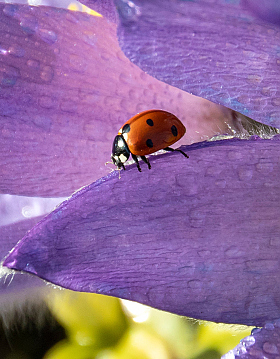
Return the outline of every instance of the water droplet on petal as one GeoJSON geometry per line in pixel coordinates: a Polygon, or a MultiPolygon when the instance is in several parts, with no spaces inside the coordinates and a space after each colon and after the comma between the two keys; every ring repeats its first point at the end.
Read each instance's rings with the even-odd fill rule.
{"type": "Polygon", "coordinates": [[[40,62],[38,60],[30,59],[27,61],[27,64],[30,68],[37,69],[40,67],[40,62]]]}
{"type": "Polygon", "coordinates": [[[263,174],[269,173],[273,171],[273,164],[269,162],[261,162],[257,164],[256,163],[256,168],[258,172],[265,173],[263,174]]]}
{"type": "Polygon", "coordinates": [[[275,96],[275,95],[277,92],[277,88],[274,86],[269,86],[271,85],[267,86],[266,86],[262,88],[261,93],[266,96],[275,96]]]}
{"type": "Polygon", "coordinates": [[[249,336],[248,336],[241,340],[241,344],[247,348],[248,347],[252,346],[255,342],[255,338],[251,335],[249,336]]]}
{"type": "Polygon", "coordinates": [[[49,44],[54,44],[57,40],[57,36],[55,32],[51,30],[41,29],[40,29],[38,33],[38,34],[43,41],[49,44]]]}
{"type": "Polygon", "coordinates": [[[76,12],[71,11],[67,11],[67,13],[65,17],[68,21],[73,23],[75,24],[79,22],[79,20],[76,15],[76,12]]]}
{"type": "Polygon", "coordinates": [[[226,180],[217,180],[216,182],[215,180],[215,185],[219,188],[225,188],[227,183],[226,180]]]}
{"type": "Polygon", "coordinates": [[[252,178],[253,174],[253,173],[252,169],[245,167],[243,167],[239,169],[238,172],[239,179],[242,181],[248,181],[252,178]]]}
{"type": "Polygon", "coordinates": [[[241,256],[244,255],[244,250],[243,252],[240,248],[233,246],[231,247],[225,251],[225,255],[230,258],[236,258],[241,256]]]}
{"type": "Polygon", "coordinates": [[[54,102],[52,98],[48,96],[41,96],[39,100],[39,103],[42,108],[53,108],[54,106],[54,102]]]}
{"type": "Polygon", "coordinates": [[[105,61],[109,61],[111,58],[111,57],[108,53],[104,52],[100,54],[101,59],[105,61]]]}
{"type": "Polygon", "coordinates": [[[96,44],[97,38],[96,34],[91,32],[89,33],[84,34],[83,38],[81,39],[85,40],[83,41],[89,45],[94,46],[96,44]]]}
{"type": "Polygon", "coordinates": [[[271,101],[273,105],[279,107],[280,105],[280,97],[276,97],[272,98],[272,101],[271,101]]]}
{"type": "Polygon", "coordinates": [[[259,359],[267,359],[264,354],[262,350],[252,347],[253,348],[250,348],[248,352],[250,353],[248,354],[254,358],[259,359]]]}
{"type": "Polygon", "coordinates": [[[13,17],[15,16],[18,9],[18,5],[8,4],[6,5],[5,5],[3,9],[3,13],[7,16],[13,17]]]}
{"type": "Polygon", "coordinates": [[[236,357],[237,355],[237,357],[241,356],[241,355],[246,353],[247,351],[246,347],[244,346],[240,343],[233,349],[233,351],[236,357]]]}
{"type": "Polygon", "coordinates": [[[36,18],[32,16],[28,15],[27,15],[21,19],[20,24],[21,27],[24,32],[29,35],[33,34],[37,31],[38,27],[38,22],[36,18]]]}
{"type": "Polygon", "coordinates": [[[262,331],[261,330],[260,328],[253,328],[251,332],[251,335],[254,335],[262,331]]]}
{"type": "Polygon", "coordinates": [[[267,342],[266,341],[263,345],[263,349],[266,353],[273,354],[278,354],[279,352],[277,346],[275,344],[267,342]]]}
{"type": "Polygon", "coordinates": [[[87,64],[85,60],[82,57],[75,54],[71,54],[70,56],[69,54],[69,63],[72,69],[77,72],[82,73],[84,73],[85,72],[87,68],[87,64]]]}
{"type": "MultiPolygon", "coordinates": [[[[140,78],[141,80],[146,82],[148,79],[148,75],[146,73],[142,71],[140,74],[140,78]]],[[[179,93],[178,97],[178,99],[180,94],[181,96],[181,93],[179,93]]]]}
{"type": "Polygon", "coordinates": [[[132,78],[131,74],[124,73],[120,73],[119,78],[120,82],[121,82],[125,84],[131,84],[133,82],[133,78],[132,78]]]}
{"type": "Polygon", "coordinates": [[[243,104],[246,105],[250,104],[251,100],[250,96],[246,95],[240,95],[242,96],[238,96],[237,100],[239,100],[237,101],[243,104]]]}
{"type": "Polygon", "coordinates": [[[136,21],[139,15],[140,16],[141,14],[140,7],[134,4],[134,2],[129,0],[123,0],[118,3],[118,11],[120,16],[122,20],[127,22],[136,21]]]}
{"type": "Polygon", "coordinates": [[[280,319],[277,319],[274,324],[276,327],[280,328],[280,319]]]}
{"type": "MultiPolygon", "coordinates": [[[[266,323],[264,327],[265,329],[270,330],[274,330],[275,328],[273,323],[266,323]]],[[[275,263],[276,266],[278,263],[277,261],[271,261],[268,260],[264,262],[270,262],[275,263]]]]}
{"type": "Polygon", "coordinates": [[[40,74],[41,79],[46,82],[49,83],[52,81],[54,75],[54,71],[52,67],[50,66],[44,66],[40,74]]]}
{"type": "Polygon", "coordinates": [[[188,281],[188,287],[192,289],[199,289],[203,287],[203,283],[199,280],[192,280],[188,281]]]}
{"type": "Polygon", "coordinates": [[[77,103],[75,101],[66,99],[64,100],[62,100],[60,105],[60,109],[65,112],[73,113],[77,112],[77,103]]]}
{"type": "Polygon", "coordinates": [[[46,132],[50,132],[52,124],[52,121],[50,117],[46,116],[37,115],[32,118],[33,123],[38,127],[41,129],[45,130],[46,132]]]}
{"type": "Polygon", "coordinates": [[[3,64],[0,69],[0,83],[2,86],[6,86],[11,87],[9,86],[14,86],[18,79],[20,75],[20,73],[19,69],[12,66],[10,66],[3,64]]]}
{"type": "Polygon", "coordinates": [[[206,258],[210,256],[211,255],[211,251],[207,250],[200,250],[199,252],[198,250],[198,255],[203,258],[206,258]]]}
{"type": "Polygon", "coordinates": [[[252,74],[254,75],[248,75],[247,80],[248,83],[257,84],[259,84],[263,79],[263,77],[262,76],[257,74],[252,74]]]}
{"type": "Polygon", "coordinates": [[[11,46],[10,46],[8,50],[8,52],[9,54],[14,56],[17,57],[23,57],[25,53],[25,52],[24,48],[20,47],[20,46],[16,44],[11,46]]]}

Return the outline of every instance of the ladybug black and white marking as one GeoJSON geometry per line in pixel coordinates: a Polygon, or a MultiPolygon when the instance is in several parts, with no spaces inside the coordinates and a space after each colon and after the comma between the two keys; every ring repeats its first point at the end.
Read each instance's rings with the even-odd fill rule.
{"type": "Polygon", "coordinates": [[[179,119],[174,115],[168,112],[160,110],[149,110],[138,114],[126,122],[119,131],[113,142],[112,155],[111,157],[113,162],[119,169],[121,168],[125,169],[124,163],[128,160],[131,154],[134,161],[136,162],[138,170],[141,171],[137,155],[147,164],[149,169],[151,168],[150,162],[145,156],[162,149],[169,151],[178,151],[186,157],[189,156],[179,149],[175,149],[168,147],[183,137],[186,131],[185,127],[179,119]]]}

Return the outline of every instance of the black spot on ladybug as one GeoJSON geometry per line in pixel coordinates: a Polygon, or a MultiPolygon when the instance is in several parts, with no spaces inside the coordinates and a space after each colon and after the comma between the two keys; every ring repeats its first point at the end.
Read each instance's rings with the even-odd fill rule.
{"type": "Polygon", "coordinates": [[[175,125],[172,125],[171,130],[174,137],[176,137],[178,135],[178,131],[175,125]]]}
{"type": "Polygon", "coordinates": [[[153,120],[151,119],[147,119],[146,122],[149,126],[153,126],[154,124],[153,120]]]}
{"type": "Polygon", "coordinates": [[[130,132],[130,125],[129,124],[125,124],[122,129],[122,134],[130,132]]]}
{"type": "Polygon", "coordinates": [[[149,139],[146,141],[146,145],[150,148],[154,147],[153,146],[153,143],[151,139],[149,139]]]}

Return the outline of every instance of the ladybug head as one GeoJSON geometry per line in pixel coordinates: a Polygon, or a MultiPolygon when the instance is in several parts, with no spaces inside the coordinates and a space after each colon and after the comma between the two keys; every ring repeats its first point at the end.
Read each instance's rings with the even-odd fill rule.
{"type": "Polygon", "coordinates": [[[111,157],[114,164],[119,168],[123,167],[124,169],[124,164],[128,159],[130,155],[130,151],[127,144],[122,135],[117,135],[114,140],[112,149],[112,153],[111,157]]]}

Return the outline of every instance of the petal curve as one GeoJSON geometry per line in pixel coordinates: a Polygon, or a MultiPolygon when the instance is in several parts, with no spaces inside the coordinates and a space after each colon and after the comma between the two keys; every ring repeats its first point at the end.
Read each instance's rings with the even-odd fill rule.
{"type": "Polygon", "coordinates": [[[231,108],[248,116],[257,121],[276,127],[280,127],[280,70],[279,49],[280,27],[255,18],[239,6],[238,2],[222,0],[173,1],[151,0],[138,0],[132,1],[116,0],[117,7],[121,21],[119,29],[119,35],[121,47],[128,58],[146,72],[162,81],[196,95],[231,108]]]}
{"type": "MultiPolygon", "coordinates": [[[[42,219],[42,217],[38,217],[0,227],[0,259],[1,261],[4,257],[20,239],[24,236],[26,232],[40,220],[42,219]]],[[[18,291],[40,286],[44,286],[46,284],[41,280],[33,276],[28,275],[19,273],[7,273],[0,267],[0,292],[1,296],[14,292],[18,292],[18,291]]],[[[0,297],[0,302],[2,299],[0,297]]]]}
{"type": "Polygon", "coordinates": [[[35,7],[6,4],[0,4],[0,67],[0,189],[2,193],[50,197],[70,195],[73,191],[110,172],[105,164],[110,158],[112,143],[118,130],[124,122],[138,112],[152,108],[162,108],[177,115],[188,126],[189,142],[199,140],[204,136],[212,136],[220,131],[225,132],[227,115],[216,106],[163,83],[147,75],[125,57],[117,44],[116,25],[103,18],[91,16],[87,14],[45,7],[35,7]]]}
{"type": "Polygon", "coordinates": [[[189,154],[190,158],[186,159],[179,153],[165,154],[149,158],[153,169],[149,170],[142,164],[143,172],[139,173],[134,164],[121,173],[121,180],[116,172],[80,190],[34,227],[18,244],[3,264],[14,269],[30,272],[58,285],[75,290],[100,293],[137,301],[168,311],[205,320],[253,325],[261,325],[280,316],[279,269],[280,234],[279,217],[280,192],[279,185],[280,164],[279,135],[272,140],[262,140],[258,138],[247,140],[229,140],[201,143],[182,148],[189,154]]]}

